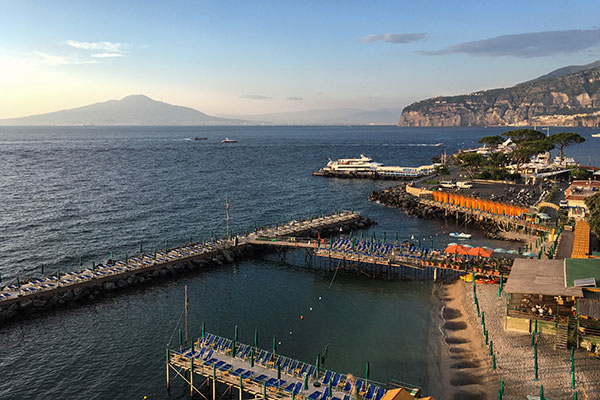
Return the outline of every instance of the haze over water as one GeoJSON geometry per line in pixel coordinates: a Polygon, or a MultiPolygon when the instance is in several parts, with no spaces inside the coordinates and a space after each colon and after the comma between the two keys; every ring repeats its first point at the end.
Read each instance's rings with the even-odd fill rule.
{"type": "MultiPolygon", "coordinates": [[[[141,244],[146,251],[187,242],[225,233],[225,196],[229,197],[232,231],[251,230],[255,226],[341,209],[356,209],[380,223],[373,228],[380,238],[385,231],[389,241],[398,231],[400,239],[433,237],[436,247],[448,242],[440,222],[411,219],[400,212],[368,201],[370,191],[390,186],[394,182],[328,179],[311,176],[311,172],[325,165],[328,158],[354,157],[362,153],[387,165],[417,166],[428,163],[444,149],[450,154],[462,147],[470,147],[482,136],[502,133],[503,128],[441,129],[400,129],[396,127],[114,127],[46,128],[0,128],[0,193],[0,238],[0,272],[3,281],[39,274],[42,263],[48,272],[77,269],[82,255],[85,265],[106,260],[112,250],[117,258],[138,252],[141,244]],[[226,136],[240,141],[230,146],[218,142],[226,136]],[[195,136],[209,137],[207,141],[192,141],[195,136]]],[[[312,363],[325,345],[329,344],[327,369],[363,375],[366,360],[370,361],[373,380],[397,379],[423,386],[425,393],[442,398],[435,371],[436,345],[427,340],[436,329],[431,319],[437,303],[430,283],[376,280],[354,276],[315,274],[304,266],[303,253],[288,253],[287,262],[281,262],[274,256],[244,260],[238,264],[222,266],[74,308],[0,328],[0,399],[69,398],[101,399],[124,398],[165,398],[164,351],[167,342],[176,343],[175,327],[183,307],[183,286],[189,285],[191,336],[200,336],[200,324],[205,321],[209,332],[232,337],[235,324],[240,327],[240,341],[251,343],[254,329],[260,331],[260,345],[270,349],[273,334],[278,336],[280,353],[312,363]]],[[[591,129],[574,129],[585,136],[588,142],[565,151],[584,164],[600,153],[600,140],[590,138],[591,129]]],[[[179,381],[171,390],[171,398],[187,398],[185,387],[179,381]]],[[[476,231],[473,242],[499,244],[485,240],[476,231]]]]}

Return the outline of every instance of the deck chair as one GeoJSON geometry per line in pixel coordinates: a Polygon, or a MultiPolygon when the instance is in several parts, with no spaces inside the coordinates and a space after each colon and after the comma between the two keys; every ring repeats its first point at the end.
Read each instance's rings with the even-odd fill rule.
{"type": "Polygon", "coordinates": [[[322,381],[323,383],[323,384],[327,385],[328,384],[330,380],[332,375],[331,371],[326,371],[325,375],[322,381]]]}
{"type": "Polygon", "coordinates": [[[340,382],[341,376],[339,373],[335,373],[333,377],[332,383],[332,387],[336,387],[338,386],[340,382]]]}
{"type": "Polygon", "coordinates": [[[238,376],[245,372],[246,371],[242,368],[238,368],[230,373],[232,374],[230,375],[237,376],[238,376]]]}
{"type": "Polygon", "coordinates": [[[380,400],[384,395],[386,391],[384,388],[379,388],[375,397],[375,400],[380,400]]]}
{"type": "Polygon", "coordinates": [[[365,396],[365,399],[368,400],[372,400],[375,393],[376,387],[375,385],[370,385],[365,396]]]}
{"type": "Polygon", "coordinates": [[[317,391],[316,391],[307,397],[310,399],[313,400],[318,400],[321,396],[321,392],[317,391]]]}

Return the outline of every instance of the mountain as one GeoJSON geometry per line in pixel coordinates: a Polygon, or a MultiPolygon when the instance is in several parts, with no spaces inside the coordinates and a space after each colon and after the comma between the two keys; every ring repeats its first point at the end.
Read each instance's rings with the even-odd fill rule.
{"type": "Polygon", "coordinates": [[[505,125],[528,126],[540,125],[549,126],[581,126],[594,127],[600,125],[600,67],[572,66],[554,71],[547,75],[512,87],[480,91],[466,95],[437,97],[416,102],[403,109],[398,126],[501,126],[505,125]],[[568,72],[584,67],[586,68],[570,73],[568,72]]]}
{"type": "Polygon", "coordinates": [[[541,76],[525,83],[537,81],[552,78],[563,76],[579,72],[585,70],[600,67],[600,60],[588,64],[577,66],[569,66],[557,69],[547,74],[541,76]]]}
{"type": "Polygon", "coordinates": [[[292,125],[297,124],[301,125],[306,124],[354,124],[359,125],[376,124],[381,125],[386,124],[391,125],[396,124],[399,112],[399,110],[390,109],[364,110],[349,108],[340,108],[338,109],[314,109],[296,112],[287,112],[252,115],[247,115],[227,116],[233,118],[237,118],[250,121],[261,122],[267,121],[271,123],[292,125]]]}
{"type": "Polygon", "coordinates": [[[0,125],[23,125],[27,126],[38,125],[142,125],[236,125],[247,123],[245,121],[213,117],[191,108],[173,105],[154,100],[144,95],[131,95],[119,100],[112,100],[97,103],[77,108],[18,118],[0,120],[0,125]]]}

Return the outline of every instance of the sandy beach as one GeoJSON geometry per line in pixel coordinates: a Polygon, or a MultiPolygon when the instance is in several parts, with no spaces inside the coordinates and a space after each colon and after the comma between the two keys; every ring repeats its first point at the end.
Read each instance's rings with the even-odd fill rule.
{"type": "MultiPolygon", "coordinates": [[[[505,383],[504,399],[525,399],[529,395],[538,397],[542,383],[546,399],[573,399],[575,391],[570,387],[570,350],[561,349],[554,350],[554,336],[548,335],[537,336],[538,350],[538,382],[534,381],[534,362],[530,334],[504,331],[506,297],[504,293],[500,300],[497,295],[498,285],[477,285],[477,293],[480,305],[480,309],[484,311],[489,340],[493,341],[493,349],[496,356],[497,369],[492,371],[489,347],[485,345],[480,318],[478,318],[473,300],[471,283],[458,280],[449,285],[441,287],[444,333],[447,352],[441,366],[442,376],[449,393],[445,398],[452,399],[497,399],[501,378],[505,383]]],[[[584,349],[575,350],[575,383],[579,399],[600,399],[600,361],[590,357],[584,349]]]]}

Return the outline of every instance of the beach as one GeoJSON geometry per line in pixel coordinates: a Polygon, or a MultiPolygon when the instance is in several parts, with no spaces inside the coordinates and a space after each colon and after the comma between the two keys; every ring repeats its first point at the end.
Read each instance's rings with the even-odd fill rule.
{"type": "MultiPolygon", "coordinates": [[[[555,336],[551,335],[539,335],[535,338],[538,345],[538,381],[534,381],[534,360],[530,334],[504,331],[506,293],[497,298],[498,285],[477,285],[476,289],[480,308],[485,314],[485,322],[488,333],[488,339],[493,342],[493,350],[496,356],[496,371],[491,370],[492,364],[482,331],[481,321],[478,317],[472,294],[472,284],[459,280],[441,288],[442,302],[444,341],[447,346],[446,363],[449,368],[444,368],[447,373],[443,378],[450,390],[447,399],[497,399],[502,378],[505,389],[503,399],[523,399],[529,396],[539,396],[540,386],[544,385],[544,397],[551,399],[573,399],[575,391],[571,387],[570,364],[570,349],[554,349],[555,336]]],[[[575,384],[579,398],[597,399],[600,392],[600,361],[589,356],[585,349],[575,350],[575,384]]]]}

